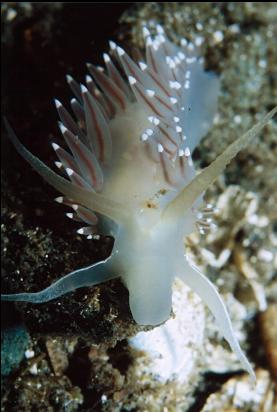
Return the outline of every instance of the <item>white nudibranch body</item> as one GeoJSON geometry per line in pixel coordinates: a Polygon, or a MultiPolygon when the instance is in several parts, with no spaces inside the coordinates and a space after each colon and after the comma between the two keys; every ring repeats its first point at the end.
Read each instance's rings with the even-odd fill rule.
{"type": "Polygon", "coordinates": [[[59,101],[54,100],[60,119],[59,126],[69,152],[54,142],[53,146],[58,158],[56,165],[66,178],[55,173],[27,150],[19,141],[6,121],[9,136],[18,152],[53,186],[64,195],[56,201],[72,207],[73,212],[67,215],[86,224],[77,232],[90,238],[95,234],[100,223],[115,240],[113,252],[107,260],[68,274],[40,292],[2,295],[2,299],[39,303],[48,301],[81,287],[94,285],[120,276],[129,291],[130,309],[136,322],[143,325],[157,325],[169,319],[171,308],[172,284],[175,277],[179,277],[201,297],[211,310],[222,333],[241,361],[244,368],[254,377],[254,372],[241,350],[232,328],[230,319],[222,299],[213,285],[185,256],[183,238],[197,228],[204,232],[210,225],[211,207],[203,204],[203,193],[230,161],[261,129],[275,112],[271,112],[257,125],[233,143],[208,167],[196,176],[191,156],[192,152],[212,124],[216,109],[219,81],[216,75],[204,71],[202,59],[198,55],[197,46],[182,40],[180,48],[165,38],[162,28],[158,25],[156,37],[152,38],[147,28],[143,30],[146,42],[145,59],[132,60],[124,50],[111,41],[111,55],[104,54],[105,69],[88,64],[90,75],[86,77],[86,85],[79,85],[71,76],[67,76],[68,83],[75,96],[71,101],[74,118],[59,101]]]}

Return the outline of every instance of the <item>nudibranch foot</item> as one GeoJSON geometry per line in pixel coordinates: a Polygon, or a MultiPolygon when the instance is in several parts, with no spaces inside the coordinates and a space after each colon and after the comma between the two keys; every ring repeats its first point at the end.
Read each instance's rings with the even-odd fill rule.
{"type": "Polygon", "coordinates": [[[255,374],[252,367],[241,349],[238,341],[234,333],[230,317],[228,313],[224,302],[216,288],[208,278],[202,274],[196,266],[187,259],[185,270],[181,272],[180,277],[184,282],[187,285],[200,297],[207,306],[215,318],[218,327],[223,336],[227,341],[241,363],[243,367],[249,374],[252,380],[255,381],[255,374]]]}
{"type": "Polygon", "coordinates": [[[66,275],[46,288],[38,292],[32,293],[2,294],[1,296],[1,300],[6,301],[21,301],[33,303],[44,303],[53,300],[70,292],[72,292],[79,288],[93,286],[118,277],[118,274],[111,270],[110,263],[112,256],[107,259],[96,263],[92,265],[72,272],[66,275]]]}

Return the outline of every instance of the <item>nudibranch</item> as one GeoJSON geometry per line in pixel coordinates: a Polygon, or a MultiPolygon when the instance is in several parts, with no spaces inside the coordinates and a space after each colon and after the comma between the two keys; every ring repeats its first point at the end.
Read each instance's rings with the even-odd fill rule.
{"type": "Polygon", "coordinates": [[[8,134],[16,149],[47,182],[64,195],[56,201],[72,207],[72,216],[86,225],[77,231],[89,237],[94,236],[99,221],[104,225],[107,233],[115,238],[112,254],[108,259],[68,274],[40,292],[2,295],[3,300],[38,303],[50,301],[78,288],[92,286],[119,276],[129,291],[129,303],[133,319],[140,325],[159,325],[170,317],[172,298],[172,284],[175,277],[179,277],[200,296],[212,312],[223,335],[247,371],[254,376],[251,366],[243,353],[235,336],[227,310],[216,288],[185,256],[183,239],[197,228],[203,230],[208,227],[212,208],[203,204],[203,193],[237,153],[251,141],[275,113],[276,108],[244,135],[235,141],[205,169],[197,175],[190,155],[212,124],[216,110],[219,87],[219,80],[217,76],[204,70],[203,60],[199,55],[199,45],[182,39],[179,47],[166,39],[163,29],[158,25],[154,36],[144,27],[145,57],[135,50],[136,58],[132,59],[123,49],[111,41],[111,55],[104,54],[105,69],[88,64],[89,75],[84,86],[67,75],[67,80],[75,97],[70,101],[74,117],[59,101],[54,100],[60,119],[59,126],[69,152],[54,142],[53,147],[58,158],[57,166],[65,177],[51,170],[20,143],[10,125],[6,122],[8,134]]]}

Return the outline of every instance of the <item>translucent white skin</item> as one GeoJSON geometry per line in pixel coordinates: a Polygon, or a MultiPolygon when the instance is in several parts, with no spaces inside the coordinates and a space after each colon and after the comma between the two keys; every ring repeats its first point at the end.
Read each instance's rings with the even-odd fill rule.
{"type": "MultiPolygon", "coordinates": [[[[62,105],[56,100],[56,106],[62,122],[60,127],[72,154],[67,153],[57,145],[53,146],[60,160],[59,166],[67,173],[69,181],[52,171],[22,145],[7,122],[6,126],[10,138],[17,150],[45,180],[65,196],[58,201],[70,205],[79,217],[92,227],[97,219],[93,211],[108,218],[108,232],[116,237],[112,254],[107,260],[70,273],[40,292],[2,295],[3,300],[26,301],[36,303],[46,302],[82,287],[95,285],[120,276],[129,291],[130,309],[136,322],[143,325],[157,325],[168,319],[171,309],[171,288],[174,277],[178,276],[190,286],[206,303],[214,315],[223,335],[237,355],[245,369],[254,377],[254,372],[242,352],[233,331],[228,313],[215,287],[193,265],[189,265],[184,255],[183,238],[196,229],[197,211],[201,207],[203,193],[230,161],[261,129],[274,114],[274,110],[252,129],[232,144],[208,167],[196,176],[189,150],[194,148],[211,125],[216,108],[218,89],[218,78],[205,72],[188,47],[186,51],[189,59],[185,70],[181,65],[183,58],[179,48],[168,41],[163,36],[155,40],[155,47],[148,40],[147,45],[149,69],[140,70],[121,49],[117,48],[118,56],[137,100],[130,97],[123,80],[118,77],[108,58],[106,62],[110,78],[106,78],[94,68],[89,68],[103,90],[103,105],[98,104],[99,94],[80,86],[69,77],[69,83],[77,98],[71,104],[79,122],[74,121],[62,105]],[[193,89],[187,88],[188,70],[193,89]],[[173,84],[172,96],[168,95],[169,86],[173,84]],[[165,55],[169,52],[173,53],[174,61],[165,55]],[[116,229],[109,222],[116,222],[116,229]],[[163,81],[167,91],[160,85],[163,81]],[[85,131],[80,127],[85,122],[85,131]],[[110,99],[111,107],[105,103],[110,99]],[[111,81],[114,74],[116,82],[111,81]],[[177,76],[181,83],[175,81],[177,76]]],[[[90,78],[86,84],[92,87],[90,78]]],[[[87,233],[90,227],[82,231],[87,233]]]]}
{"type": "MultiPolygon", "coordinates": [[[[164,209],[176,195],[177,189],[173,190],[165,181],[160,163],[156,163],[146,156],[140,141],[132,136],[140,136],[149,123],[144,109],[139,103],[132,103],[123,115],[118,115],[110,124],[112,135],[117,143],[111,162],[110,171],[105,178],[106,184],[103,191],[104,195],[111,196],[113,200],[120,202],[123,197],[125,209],[130,211],[129,216],[118,230],[116,234],[113,254],[114,266],[118,268],[118,272],[129,291],[130,308],[134,319],[140,325],[157,325],[165,321],[170,316],[171,306],[171,288],[173,280],[176,275],[178,266],[184,259],[183,237],[195,229],[196,214],[189,210],[176,225],[161,216],[164,209]]],[[[178,191],[188,183],[195,175],[194,168],[191,164],[190,172],[178,187],[178,191]]]]}
{"type": "MultiPolygon", "coordinates": [[[[120,261],[120,271],[122,279],[129,291],[129,297],[130,307],[133,317],[138,324],[145,325],[156,325],[160,324],[169,318],[171,309],[171,291],[173,280],[177,273],[178,267],[184,260],[183,237],[185,220],[179,225],[174,225],[164,222],[159,218],[156,223],[150,224],[149,215],[146,222],[142,221],[141,217],[136,221],[131,222],[127,230],[124,229],[120,232],[115,245],[115,249],[120,261]],[[128,247],[128,255],[123,258],[122,254],[128,247]]],[[[158,212],[154,212],[153,220],[156,220],[158,212]]]]}

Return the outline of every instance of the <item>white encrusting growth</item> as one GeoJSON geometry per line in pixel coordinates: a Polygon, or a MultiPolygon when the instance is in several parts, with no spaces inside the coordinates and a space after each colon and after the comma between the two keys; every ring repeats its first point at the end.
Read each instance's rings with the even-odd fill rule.
{"type": "Polygon", "coordinates": [[[80,84],[67,74],[67,81],[75,97],[70,101],[76,120],[56,98],[55,103],[60,119],[59,127],[69,151],[52,142],[53,148],[59,160],[56,165],[69,179],[64,178],[52,171],[21,144],[7,122],[6,126],[10,138],[17,150],[47,182],[64,195],[54,199],[59,203],[71,207],[74,213],[67,213],[68,217],[88,225],[78,229],[77,233],[95,239],[99,218],[103,220],[108,234],[115,234],[115,243],[113,253],[106,261],[72,272],[38,293],[20,293],[13,295],[2,295],[2,299],[39,303],[49,301],[81,287],[94,285],[120,276],[129,291],[130,309],[136,322],[146,325],[157,325],[169,318],[171,309],[171,287],[175,276],[179,277],[201,296],[216,317],[220,329],[246,370],[253,376],[251,367],[242,352],[232,329],[230,318],[222,300],[213,285],[192,265],[188,265],[184,255],[183,238],[197,228],[204,232],[211,224],[210,218],[211,206],[203,206],[203,194],[209,185],[223,170],[226,165],[261,129],[277,110],[273,111],[248,133],[229,146],[211,165],[196,176],[191,153],[212,124],[215,112],[220,80],[215,75],[204,71],[202,59],[198,57],[197,47],[182,38],[180,48],[166,39],[162,27],[157,25],[157,34],[153,39],[148,27],[142,28],[146,43],[145,63],[140,56],[137,63],[120,47],[110,41],[111,55],[103,54],[106,70],[87,64],[91,76],[86,76],[86,86],[80,84]]]}

